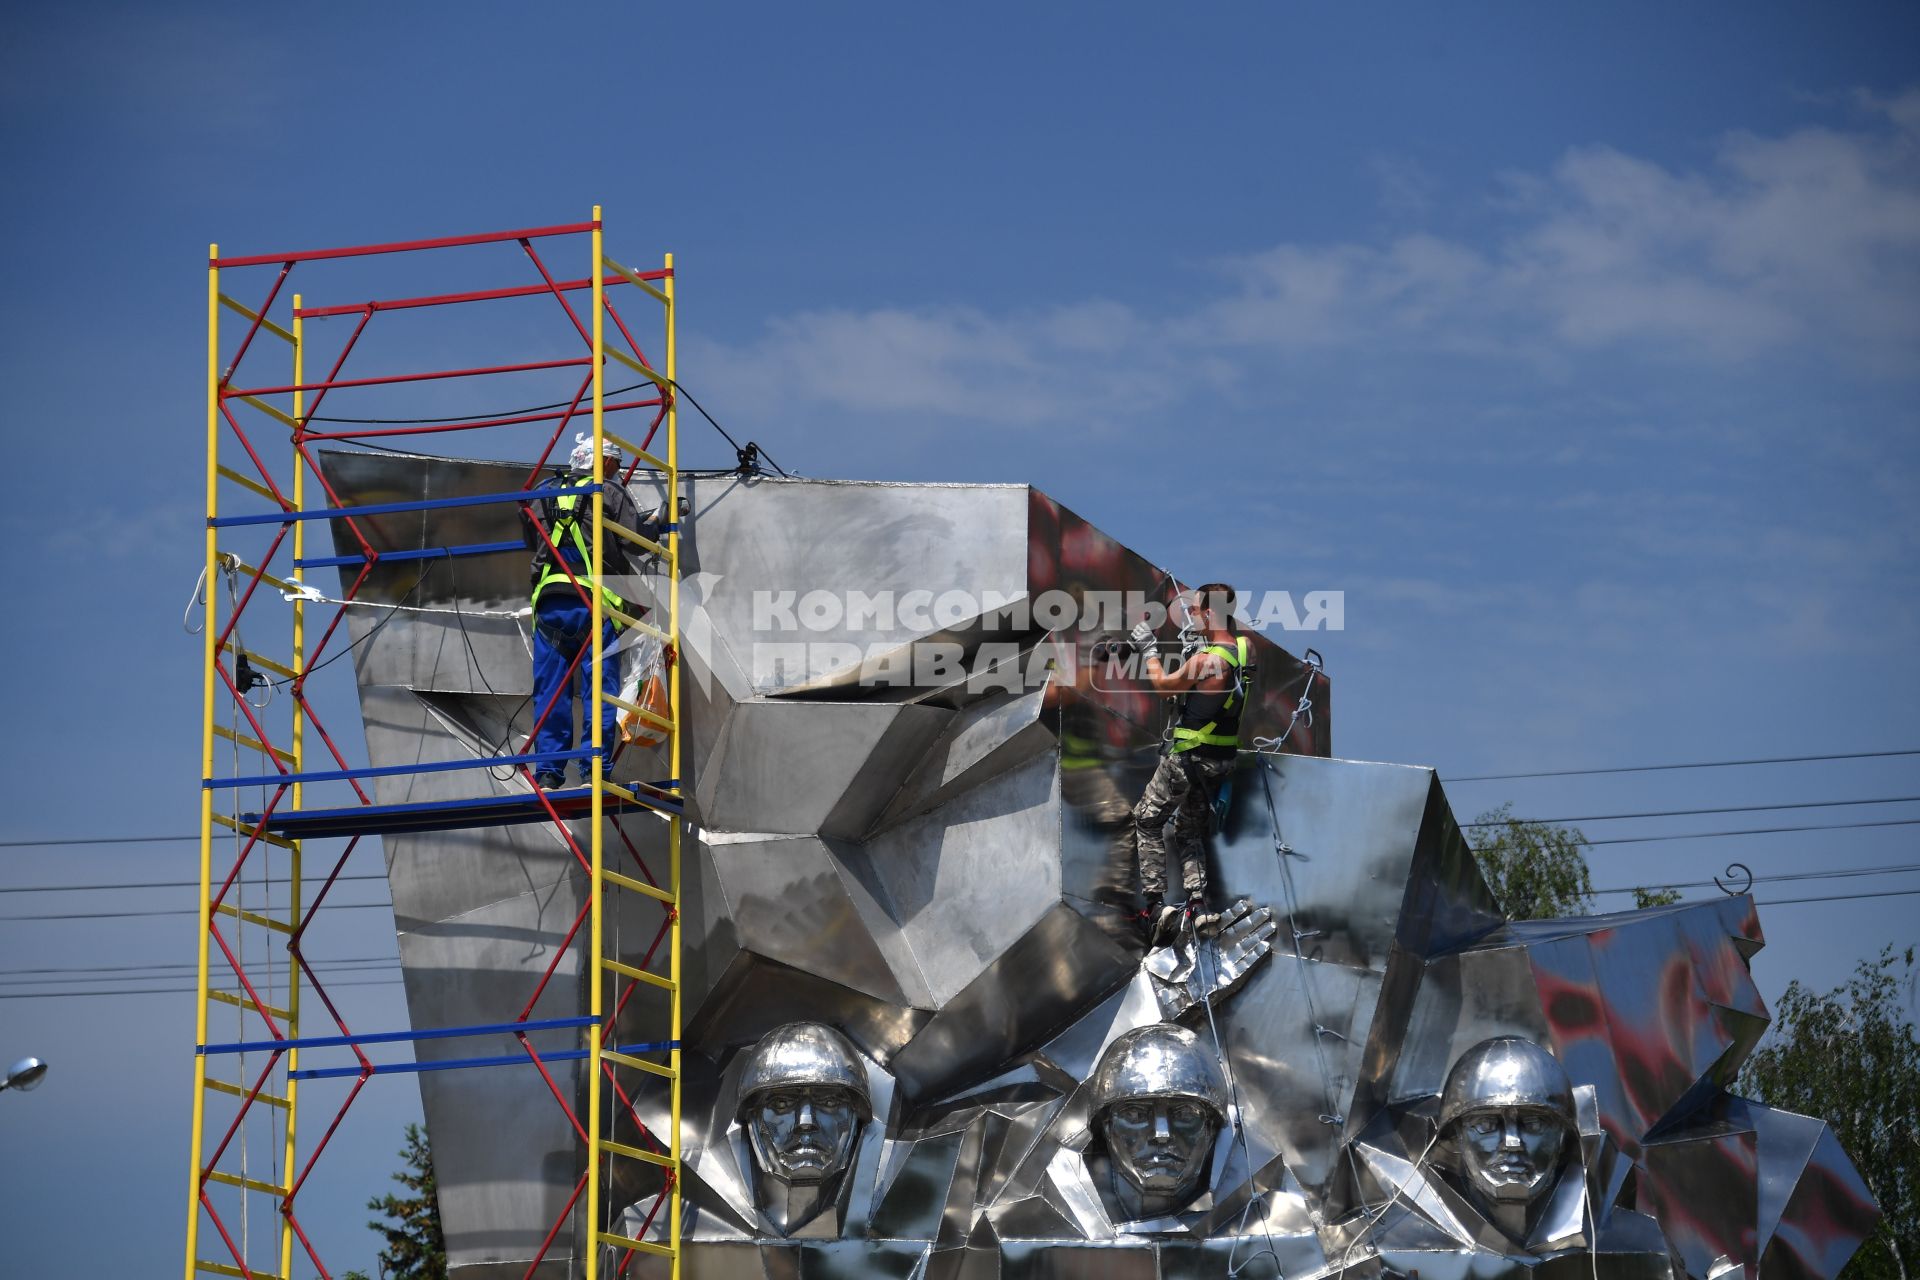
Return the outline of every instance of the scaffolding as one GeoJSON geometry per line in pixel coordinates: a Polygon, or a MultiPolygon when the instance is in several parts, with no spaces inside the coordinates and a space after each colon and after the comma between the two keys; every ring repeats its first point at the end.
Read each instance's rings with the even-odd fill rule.
{"type": "Polygon", "coordinates": [[[185,1275],[294,1278],[297,1263],[332,1278],[300,1216],[301,1194],[353,1103],[374,1075],[533,1065],[577,1137],[579,1180],[525,1275],[540,1273],[563,1234],[575,1244],[578,1275],[624,1274],[637,1252],[659,1257],[679,1277],[681,809],[680,555],[674,264],[638,271],[605,255],[600,208],[588,222],[354,247],[224,257],[210,246],[207,296],[206,489],[198,987],[185,1275]],[[376,565],[528,553],[519,541],[437,545],[436,512],[485,504],[517,505],[591,612],[592,638],[575,657],[562,688],[586,665],[585,746],[538,752],[535,737],[560,696],[549,696],[517,752],[382,768],[352,765],[317,706],[319,670],[352,650],[342,626],[376,565]],[[486,1024],[357,1032],[304,947],[354,849],[369,835],[482,827],[507,823],[551,823],[585,880],[584,904],[523,1005],[486,1024]],[[551,423],[545,447],[517,490],[415,501],[344,506],[314,450],[320,443],[417,436],[497,439],[505,427],[539,434],[551,423]],[[344,377],[376,315],[512,298],[551,298],[585,351],[579,355],[344,377]],[[423,256],[493,246],[513,251],[537,282],[320,307],[285,289],[297,266],[305,279],[335,269],[306,266],[387,255],[423,256]],[[334,392],[491,384],[493,378],[580,371],[570,401],[534,411],[328,430],[317,414],[334,392]],[[604,690],[608,620],[660,643],[667,696],[665,716],[604,690]],[[508,768],[527,788],[451,801],[377,804],[364,783],[392,774],[508,768]],[[615,606],[602,588],[609,533],[638,546],[666,575],[660,628],[615,606]],[[664,492],[664,541],[653,541],[606,519],[604,442],[619,444],[631,460],[617,480],[628,484],[643,465],[664,492]],[[603,740],[603,711],[611,703],[659,733],[666,778],[619,786],[608,775],[619,746],[603,740]],[[646,958],[636,966],[607,953],[605,924],[617,893],[657,901],[663,915],[646,958]],[[591,495],[587,581],[576,576],[541,517],[540,497],[591,495]],[[366,1046],[510,1034],[521,1053],[376,1064],[366,1046]],[[634,1236],[608,1230],[612,1160],[639,1161],[658,1188],[634,1236]],[[591,417],[592,481],[554,488],[548,463],[565,431],[591,417]],[[533,1019],[534,1005],[570,956],[586,971],[585,1009],[578,1017],[533,1019]],[[648,357],[609,294],[627,286],[661,308],[661,362],[648,357]],[[613,816],[643,810],[667,816],[665,877],[658,878],[613,816]],[[663,991],[666,1026],[633,1044],[614,1040],[615,1022],[641,988],[663,991]],[[377,550],[362,523],[380,516],[417,512],[427,532],[419,549],[377,550]],[[308,381],[308,321],[344,317],[352,331],[319,380],[308,381]],[[303,1082],[334,1078],[352,1083],[318,1133],[302,1116],[303,1082]],[[589,241],[591,268],[583,278],[556,279],[541,252],[570,251],[589,241]],[[252,305],[222,290],[243,269],[273,272],[263,300],[252,305]],[[549,1066],[581,1062],[586,1071],[584,1120],[549,1066]],[[647,395],[609,403],[605,375],[612,364],[633,372],[647,395]],[[241,617],[289,643],[284,658],[242,641],[241,617]],[[666,1124],[645,1125],[635,1101],[647,1089],[666,1092],[666,1124]],[[537,774],[580,761],[586,785],[543,787],[537,774]],[[231,1009],[253,1033],[213,1040],[209,1016],[231,1009]],[[290,373],[241,377],[277,345],[290,373]],[[609,416],[652,412],[645,432],[614,433],[609,416]],[[216,744],[263,764],[216,773],[216,744]],[[310,554],[309,530],[333,527],[338,555],[310,554]],[[292,457],[270,466],[266,439],[285,429],[292,457]],[[271,1206],[271,1229],[256,1236],[247,1226],[250,1205],[271,1206]],[[314,584],[333,571],[347,584],[335,599],[314,584]],[[238,340],[223,347],[222,315],[238,316],[238,340]],[[261,795],[257,810],[241,811],[247,791],[261,795]],[[568,298],[590,295],[586,320],[568,298]],[[325,1065],[328,1051],[351,1055],[345,1065],[325,1065]],[[630,856],[608,849],[609,829],[630,856]]]}

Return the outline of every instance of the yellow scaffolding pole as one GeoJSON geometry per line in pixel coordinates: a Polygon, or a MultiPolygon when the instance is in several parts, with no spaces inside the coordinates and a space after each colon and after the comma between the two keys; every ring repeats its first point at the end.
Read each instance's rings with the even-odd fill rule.
{"type": "MultiPolygon", "coordinates": [[[[681,1280],[681,1189],[680,1170],[682,1091],[680,1042],[682,1030],[681,937],[680,911],[682,814],[674,814],[669,827],[669,944],[670,1071],[670,1185],[668,1236],[671,1280],[681,1280]]],[[[673,255],[664,255],[665,360],[666,370],[667,487],[669,602],[669,628],[674,646],[679,643],[680,568],[681,536],[680,527],[677,440],[677,352],[673,255]]],[[[675,650],[668,673],[669,715],[674,727],[669,731],[670,781],[675,793],[684,802],[685,789],[681,782],[682,751],[679,727],[681,723],[680,656],[675,650]]]]}
{"type": "MultiPolygon", "coordinates": [[[[207,396],[206,489],[207,528],[205,532],[203,638],[203,679],[201,777],[212,777],[214,750],[215,665],[216,661],[218,554],[213,519],[218,515],[219,325],[220,298],[217,244],[209,245],[206,389],[207,396]]],[[[213,817],[213,792],[202,787],[200,809],[200,911],[196,913],[197,957],[196,1047],[206,1044],[208,1028],[209,916],[206,909],[210,900],[213,817]]],[[[185,1280],[196,1280],[206,1086],[206,1058],[196,1051],[191,1121],[189,1199],[185,1254],[185,1280]]]]}
{"type": "MultiPolygon", "coordinates": [[[[291,1184],[296,1166],[296,1134],[300,1051],[297,1046],[289,1050],[285,1059],[287,1107],[285,1115],[282,1174],[291,1184]]],[[[290,852],[288,918],[297,929],[302,921],[302,847],[296,840],[290,852]]],[[[300,972],[289,945],[288,961],[287,1036],[295,1041],[300,1037],[300,972]]],[[[297,680],[305,668],[304,599],[297,594],[292,602],[291,667],[297,680]]],[[[302,295],[295,293],[292,302],[293,386],[304,385],[304,321],[301,315],[302,295]]],[[[304,715],[299,699],[291,698],[290,747],[294,774],[304,773],[304,715]]],[[[294,1235],[291,1217],[281,1214],[279,1274],[292,1276],[294,1235]]],[[[305,534],[308,522],[298,521],[293,525],[292,580],[296,585],[304,583],[305,534]]],[[[297,444],[294,449],[291,499],[296,510],[305,509],[305,472],[297,444]]],[[[292,393],[293,416],[297,423],[304,420],[305,392],[297,390],[292,393]]],[[[304,783],[294,783],[290,790],[290,803],[296,812],[303,807],[304,783]]]]}
{"type": "Polygon", "coordinates": [[[592,368],[593,534],[591,545],[591,730],[591,852],[589,986],[590,1044],[588,1094],[588,1133],[586,1213],[586,1279],[598,1280],[603,1209],[600,1202],[601,1162],[603,1147],[601,1111],[601,1049],[604,1044],[604,990],[603,815],[606,783],[602,725],[604,664],[607,657],[602,631],[605,605],[602,533],[605,518],[604,471],[604,309],[602,209],[593,207],[591,241],[592,368]]]}

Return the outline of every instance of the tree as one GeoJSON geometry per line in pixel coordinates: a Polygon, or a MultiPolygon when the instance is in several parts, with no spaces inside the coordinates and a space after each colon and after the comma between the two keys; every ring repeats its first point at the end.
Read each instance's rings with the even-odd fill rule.
{"type": "Polygon", "coordinates": [[[1682,896],[1678,889],[1670,888],[1647,888],[1637,887],[1632,890],[1636,909],[1644,909],[1652,907],[1668,905],[1679,902],[1682,896]]]}
{"type": "MultiPolygon", "coordinates": [[[[386,1244],[379,1259],[385,1280],[447,1280],[447,1264],[437,1198],[437,1186],[427,1137],[421,1126],[410,1123],[405,1130],[406,1144],[399,1154],[405,1167],[391,1176],[411,1194],[373,1197],[366,1207],[382,1212],[388,1221],[369,1221],[369,1227],[385,1236],[386,1244]]],[[[342,1280],[369,1280],[364,1272],[348,1272],[342,1280]]]]}
{"type": "Polygon", "coordinates": [[[1826,1118],[1880,1206],[1883,1219],[1843,1272],[1841,1280],[1909,1280],[1911,1266],[1920,1261],[1920,1042],[1902,1001],[1903,989],[1911,993],[1916,976],[1915,947],[1896,954],[1889,946],[1876,961],[1863,960],[1845,986],[1820,996],[1793,981],[1778,1004],[1768,1037],[1742,1070],[1737,1091],[1773,1106],[1826,1118]]]}
{"type": "Polygon", "coordinates": [[[1591,914],[1593,910],[1593,886],[1583,850],[1585,836],[1577,829],[1512,818],[1512,802],[1481,814],[1472,826],[1470,840],[1483,875],[1510,919],[1520,920],[1591,914]]]}

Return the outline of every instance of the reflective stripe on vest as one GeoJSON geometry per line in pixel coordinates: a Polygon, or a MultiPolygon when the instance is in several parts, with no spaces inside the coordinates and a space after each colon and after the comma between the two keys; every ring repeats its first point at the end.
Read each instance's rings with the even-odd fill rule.
{"type": "MultiPolygon", "coordinates": [[[[561,513],[555,524],[566,524],[565,536],[555,546],[556,552],[570,545],[580,557],[581,563],[575,578],[585,577],[592,559],[575,513],[578,500],[592,495],[565,494],[553,499],[555,508],[561,513]]],[[[564,584],[571,592],[574,588],[565,570],[557,563],[550,561],[544,568],[531,593],[532,604],[537,609],[542,593],[554,583],[564,584]]],[[[621,612],[629,612],[625,599],[602,585],[600,592],[604,605],[621,612]]],[[[591,476],[577,478],[579,484],[591,484],[591,476]]],[[[621,625],[617,619],[612,619],[617,629],[621,625]]]]}
{"type": "Polygon", "coordinates": [[[1197,728],[1175,727],[1172,731],[1172,753],[1180,753],[1202,745],[1237,748],[1239,739],[1239,719],[1244,703],[1243,672],[1248,656],[1248,638],[1238,635],[1234,650],[1218,644],[1207,647],[1202,654],[1217,656],[1234,672],[1234,683],[1214,719],[1197,728]],[[1222,720],[1230,722],[1232,732],[1219,732],[1222,720]]]}

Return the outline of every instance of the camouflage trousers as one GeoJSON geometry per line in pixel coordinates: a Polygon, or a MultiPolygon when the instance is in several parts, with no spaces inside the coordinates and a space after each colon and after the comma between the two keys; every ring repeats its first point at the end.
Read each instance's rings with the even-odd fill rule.
{"type": "Polygon", "coordinates": [[[1163,756],[1133,812],[1140,891],[1149,898],[1163,898],[1167,891],[1167,829],[1171,823],[1172,840],[1181,862],[1183,886],[1189,895],[1206,890],[1208,882],[1205,844],[1220,786],[1234,768],[1234,758],[1204,758],[1182,753],[1163,756]]]}

